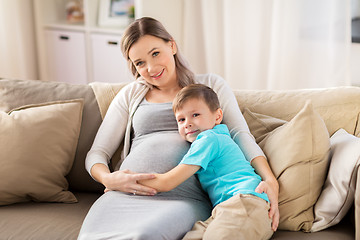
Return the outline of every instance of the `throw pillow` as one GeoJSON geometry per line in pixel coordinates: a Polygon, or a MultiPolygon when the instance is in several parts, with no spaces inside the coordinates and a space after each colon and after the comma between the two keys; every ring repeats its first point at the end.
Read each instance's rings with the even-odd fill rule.
{"type": "Polygon", "coordinates": [[[269,116],[257,113],[255,113],[251,112],[248,108],[244,108],[243,115],[249,127],[250,131],[255,138],[257,143],[258,143],[264,139],[267,135],[270,132],[286,123],[287,121],[269,116]]]}
{"type": "Polygon", "coordinates": [[[308,101],[301,111],[290,121],[270,132],[259,144],[267,157],[272,170],[279,183],[279,206],[280,216],[279,229],[295,231],[302,230],[307,232],[310,231],[314,218],[313,207],[321,192],[325,180],[328,164],[328,157],[330,149],[330,142],[328,132],[324,122],[320,116],[314,111],[311,103],[308,101]]]}
{"type": "Polygon", "coordinates": [[[32,104],[39,104],[48,102],[72,100],[73,99],[83,99],[84,105],[82,113],[83,117],[80,130],[79,139],[72,168],[67,176],[69,187],[75,191],[85,191],[103,193],[105,187],[100,183],[94,181],[84,167],[84,160],[93,143],[96,134],[102,121],[97,101],[94,93],[92,89],[89,85],[83,84],[76,85],[62,82],[57,82],[34,80],[27,80],[5,79],[0,79],[0,111],[8,112],[13,109],[32,104]]]}
{"type": "Polygon", "coordinates": [[[0,112],[0,205],[5,205],[20,202],[24,202],[32,200],[39,202],[59,202],[72,203],[77,201],[74,195],[68,191],[68,183],[65,177],[69,172],[72,166],[77,145],[82,117],[83,100],[71,100],[69,101],[57,102],[35,105],[30,105],[17,109],[13,110],[8,113],[0,112]]]}
{"type": "Polygon", "coordinates": [[[343,128],[334,133],[330,139],[331,145],[331,160],[327,178],[326,179],[323,190],[318,200],[315,205],[315,220],[311,229],[312,232],[319,231],[339,223],[346,214],[352,205],[354,200],[354,194],[355,190],[357,169],[360,163],[360,139],[348,133],[343,128]]]}

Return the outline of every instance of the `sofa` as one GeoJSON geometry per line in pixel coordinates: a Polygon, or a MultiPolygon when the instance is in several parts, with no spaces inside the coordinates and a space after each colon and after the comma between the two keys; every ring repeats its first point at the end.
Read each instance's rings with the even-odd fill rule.
{"type": "MultiPolygon", "coordinates": [[[[103,83],[95,83],[80,85],[32,80],[0,79],[0,227],[0,239],[76,239],[84,219],[90,207],[102,193],[104,189],[102,185],[94,181],[85,170],[84,161],[111,100],[126,83],[113,84],[103,83]]],[[[280,186],[279,207],[281,216],[279,229],[271,239],[360,239],[360,183],[358,163],[360,148],[358,138],[360,134],[359,116],[360,112],[360,87],[337,87],[332,88],[283,91],[247,90],[233,90],[237,100],[251,131],[259,145],[263,148],[280,186]]],[[[118,158],[116,153],[112,160],[110,167],[115,166],[118,158]]]]}

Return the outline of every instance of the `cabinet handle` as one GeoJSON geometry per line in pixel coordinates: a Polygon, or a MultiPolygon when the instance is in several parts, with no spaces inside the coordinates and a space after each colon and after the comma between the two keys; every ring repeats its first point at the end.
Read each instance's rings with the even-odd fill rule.
{"type": "Polygon", "coordinates": [[[111,45],[117,45],[119,43],[115,41],[108,41],[108,44],[111,45]]]}
{"type": "Polygon", "coordinates": [[[64,40],[69,40],[69,36],[61,35],[59,38],[59,39],[64,40]]]}

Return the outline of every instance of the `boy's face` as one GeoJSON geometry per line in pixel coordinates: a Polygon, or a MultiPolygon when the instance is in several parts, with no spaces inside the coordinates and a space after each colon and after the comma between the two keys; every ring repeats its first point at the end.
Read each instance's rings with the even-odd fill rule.
{"type": "Polygon", "coordinates": [[[218,109],[214,112],[211,111],[205,102],[201,99],[192,98],[188,100],[183,104],[182,108],[177,110],[175,114],[178,126],[178,130],[181,136],[186,140],[190,142],[195,141],[197,135],[206,130],[211,129],[216,125],[221,123],[222,119],[222,110],[218,109]]]}

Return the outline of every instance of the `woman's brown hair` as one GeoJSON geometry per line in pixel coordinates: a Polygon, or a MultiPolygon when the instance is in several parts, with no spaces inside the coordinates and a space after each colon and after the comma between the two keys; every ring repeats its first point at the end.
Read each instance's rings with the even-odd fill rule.
{"type": "MultiPolygon", "coordinates": [[[[131,24],[127,28],[124,33],[121,40],[121,49],[124,56],[127,60],[131,71],[135,78],[141,77],[140,75],[131,61],[129,57],[129,51],[132,45],[138,41],[142,36],[149,35],[157,37],[164,40],[166,42],[172,41],[176,43],[173,38],[168,32],[165,28],[160,22],[153,18],[148,17],[144,17],[136,20],[131,24]]],[[[180,87],[184,87],[190,84],[194,83],[194,73],[188,68],[187,64],[179,52],[178,46],[176,45],[177,48],[177,52],[174,56],[177,77],[180,87]]]]}

